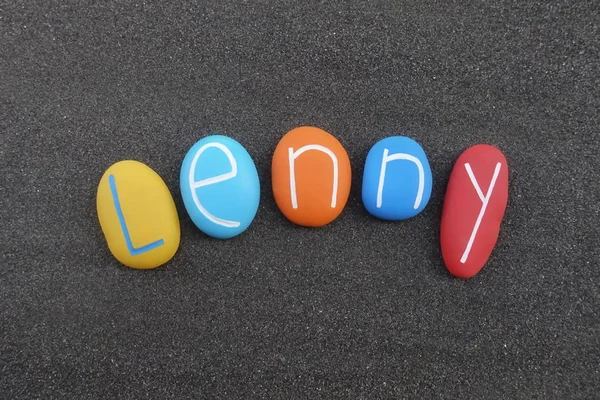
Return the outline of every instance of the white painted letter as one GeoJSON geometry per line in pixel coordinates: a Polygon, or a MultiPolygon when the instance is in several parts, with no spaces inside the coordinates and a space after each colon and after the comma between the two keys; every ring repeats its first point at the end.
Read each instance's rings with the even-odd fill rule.
{"type": "Polygon", "coordinates": [[[338,183],[338,161],[336,156],[329,148],[319,145],[306,145],[294,152],[293,148],[288,148],[289,154],[290,186],[291,198],[293,209],[298,209],[296,190],[295,175],[295,159],[297,158],[306,151],[315,150],[320,151],[328,155],[331,159],[333,163],[333,183],[331,204],[331,208],[335,208],[337,199],[338,183]]]}
{"type": "Polygon", "coordinates": [[[419,159],[409,154],[403,153],[399,153],[388,155],[389,151],[388,148],[384,149],[379,180],[377,196],[377,208],[382,207],[382,200],[385,177],[387,163],[390,161],[399,160],[407,160],[416,164],[419,174],[419,185],[414,205],[414,209],[417,209],[421,203],[424,189],[424,170],[422,164],[419,159]]]}
{"type": "Polygon", "coordinates": [[[490,199],[502,164],[497,162],[494,173],[487,192],[484,196],[482,191],[474,175],[469,163],[464,163],[465,167],[473,186],[482,202],[482,206],[467,245],[460,261],[461,263],[465,263],[467,260],[475,238],[490,199]]]}
{"type": "Polygon", "coordinates": [[[237,174],[237,163],[230,150],[223,144],[215,142],[211,142],[202,146],[195,155],[192,161],[189,172],[189,183],[193,199],[195,204],[199,210],[207,219],[216,224],[226,227],[236,227],[240,226],[240,222],[230,221],[216,217],[207,211],[200,202],[197,196],[196,189],[206,186],[221,182],[234,178],[237,174]],[[219,148],[227,157],[231,166],[231,172],[226,173],[216,176],[198,181],[194,181],[194,174],[196,165],[201,154],[207,149],[212,147],[219,148]]]}

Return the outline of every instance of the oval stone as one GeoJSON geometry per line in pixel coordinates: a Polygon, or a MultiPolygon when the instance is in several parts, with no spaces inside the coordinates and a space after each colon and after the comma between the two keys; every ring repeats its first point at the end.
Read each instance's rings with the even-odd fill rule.
{"type": "Polygon", "coordinates": [[[257,212],[260,200],[260,186],[258,174],[254,163],[249,153],[240,143],[229,137],[222,135],[213,135],[204,138],[195,143],[188,151],[183,161],[180,172],[180,188],[185,208],[194,224],[203,232],[212,237],[220,239],[227,239],[237,236],[247,229],[254,219],[257,212]]]}
{"type": "Polygon", "coordinates": [[[98,219],[110,251],[117,260],[129,267],[139,269],[148,269],[155,268],[169,261],[177,251],[180,241],[180,227],[177,210],[171,194],[165,183],[157,173],[143,163],[132,160],[124,160],[114,164],[107,169],[98,184],[96,201],[98,219]]]}
{"type": "Polygon", "coordinates": [[[508,166],[506,158],[498,148],[487,144],[478,144],[467,149],[457,159],[450,176],[445,196],[440,227],[441,250],[446,267],[453,276],[461,278],[472,278],[484,267],[496,244],[508,199],[508,166]]]}
{"type": "Polygon", "coordinates": [[[378,218],[386,220],[403,220],[416,216],[425,208],[429,201],[432,189],[432,174],[427,157],[422,147],[413,139],[402,136],[393,136],[382,139],[369,150],[365,163],[362,186],[362,197],[363,203],[368,212],[378,218]]]}
{"type": "Polygon", "coordinates": [[[272,161],[272,187],[275,200],[282,213],[292,222],[301,226],[318,227],[328,224],[339,216],[346,204],[349,196],[351,184],[351,167],[349,158],[342,144],[333,136],[327,132],[316,127],[302,126],[289,131],[280,141],[275,150],[272,161]]]}

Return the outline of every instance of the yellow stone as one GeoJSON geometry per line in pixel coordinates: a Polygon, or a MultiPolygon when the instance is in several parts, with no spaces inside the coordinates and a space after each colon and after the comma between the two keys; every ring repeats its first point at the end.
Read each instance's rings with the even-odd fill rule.
{"type": "Polygon", "coordinates": [[[148,269],[155,268],[166,263],[175,255],[180,243],[180,225],[177,210],[172,196],[166,184],[156,172],[141,162],[130,160],[124,160],[111,165],[105,172],[99,183],[97,191],[97,210],[99,222],[110,251],[117,260],[128,267],[139,269],[148,269]]]}

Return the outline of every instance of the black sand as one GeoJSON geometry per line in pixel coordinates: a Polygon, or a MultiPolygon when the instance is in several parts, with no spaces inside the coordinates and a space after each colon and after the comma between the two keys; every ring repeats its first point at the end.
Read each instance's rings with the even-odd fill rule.
{"type": "Polygon", "coordinates": [[[248,2],[221,0],[197,4],[124,2],[12,1],[0,5],[0,171],[0,391],[2,399],[184,399],[188,398],[375,399],[379,398],[588,399],[600,394],[599,235],[599,3],[595,1],[408,2],[392,1],[337,6],[330,2],[248,2]],[[104,170],[114,162],[130,158],[145,162],[163,177],[175,197],[182,221],[182,244],[173,261],[157,270],[142,272],[124,268],[108,253],[95,213],[95,188],[104,170]],[[463,150],[478,142],[497,145],[510,163],[510,199],[498,244],[484,270],[471,281],[452,279],[442,263],[438,236],[445,186],[454,161],[463,150]],[[212,241],[195,228],[184,211],[178,187],[179,166],[188,148],[202,136],[222,132],[240,141],[255,159],[263,186],[260,210],[249,231],[230,241],[212,241]],[[293,127],[307,124],[319,126],[340,138],[351,158],[354,173],[352,197],[340,218],[324,229],[310,230],[291,225],[276,208],[270,188],[270,158],[280,137],[293,127]],[[433,197],[424,212],[410,221],[386,224],[367,215],[360,202],[361,167],[371,145],[392,133],[412,136],[424,146],[434,171],[433,197]]]}

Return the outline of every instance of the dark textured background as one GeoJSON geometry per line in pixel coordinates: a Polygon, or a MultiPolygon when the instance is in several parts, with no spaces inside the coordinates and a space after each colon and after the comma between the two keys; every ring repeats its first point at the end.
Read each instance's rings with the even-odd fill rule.
{"type": "Polygon", "coordinates": [[[261,2],[220,0],[197,3],[136,2],[4,1],[0,7],[1,50],[0,239],[0,391],[2,399],[41,398],[181,399],[188,398],[374,399],[379,398],[592,398],[600,392],[599,243],[599,2],[590,1],[355,2],[351,5],[307,1],[261,2]],[[104,170],[114,162],[131,158],[144,162],[160,174],[173,192],[182,220],[182,243],[173,261],[155,271],[137,271],[120,266],[107,250],[95,213],[95,188],[104,170]],[[493,143],[505,153],[510,165],[510,199],[498,244],[484,270],[471,281],[452,279],[444,268],[439,248],[439,222],[445,187],[454,161],[463,150],[476,143],[493,143]],[[238,139],[255,158],[262,184],[261,206],[254,222],[243,235],[228,241],[210,240],[194,227],[184,211],[178,186],[179,167],[187,149],[199,138],[219,132],[238,139]],[[303,124],[317,125],[339,138],[351,156],[354,191],[342,216],[325,229],[309,230],[292,225],[277,210],[270,187],[270,159],[278,141],[288,130],[303,124]],[[433,197],[424,212],[410,221],[387,223],[370,218],[360,203],[360,181],[366,152],[378,139],[402,133],[421,142],[435,171],[433,197]]]}

